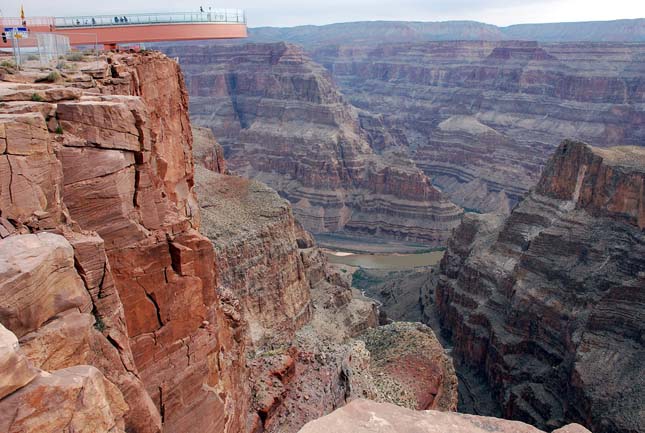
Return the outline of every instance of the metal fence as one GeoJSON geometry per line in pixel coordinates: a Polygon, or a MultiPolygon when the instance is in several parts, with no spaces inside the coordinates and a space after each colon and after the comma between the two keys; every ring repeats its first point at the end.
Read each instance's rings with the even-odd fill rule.
{"type": "Polygon", "coordinates": [[[100,27],[134,25],[166,24],[189,23],[246,23],[246,17],[244,11],[240,9],[214,9],[194,12],[187,12],[144,14],[106,15],[94,15],[62,17],[58,17],[54,18],[54,24],[56,28],[100,27]]]}
{"type": "Polygon", "coordinates": [[[14,61],[17,66],[47,66],[49,67],[62,64],[67,57],[71,55],[71,48],[69,38],[62,35],[50,33],[41,33],[31,32],[28,37],[21,38],[11,35],[11,39],[14,61]]]}

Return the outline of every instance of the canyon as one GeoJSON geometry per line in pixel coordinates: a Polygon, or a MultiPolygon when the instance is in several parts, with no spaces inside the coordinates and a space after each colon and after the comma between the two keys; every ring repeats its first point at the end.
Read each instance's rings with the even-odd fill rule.
{"type": "Polygon", "coordinates": [[[407,150],[406,154],[452,201],[469,210],[507,213],[537,183],[542,167],[563,138],[575,138],[597,146],[642,145],[644,138],[643,91],[645,84],[643,80],[645,45],[613,43],[539,43],[527,41],[448,41],[436,42],[365,45],[331,45],[312,48],[311,57],[328,69],[348,100],[362,111],[361,124],[372,125],[375,117],[398,142],[390,144],[407,150]]]}
{"type": "MultiPolygon", "coordinates": [[[[324,431],[589,433],[633,433],[645,430],[643,291],[645,287],[645,120],[645,45],[638,43],[552,43],[503,40],[427,42],[330,41],[315,35],[300,47],[284,42],[226,45],[207,43],[164,45],[164,51],[109,53],[79,61],[70,59],[60,72],[0,65],[0,430],[10,432],[123,432],[312,433],[324,431]],[[353,270],[330,265],[311,232],[390,240],[426,251],[447,245],[440,265],[401,272],[353,270]],[[497,402],[505,419],[456,413],[463,401],[461,367],[487,382],[481,391],[497,402]]],[[[478,33],[480,28],[466,22],[461,30],[478,33]]]]}
{"type": "Polygon", "coordinates": [[[210,128],[223,146],[229,168],[236,173],[268,184],[291,202],[297,219],[306,229],[317,233],[343,231],[355,234],[395,238],[434,245],[443,244],[460,219],[463,211],[444,197],[404,153],[392,148],[380,153],[373,150],[384,137],[362,127],[358,111],[346,102],[323,68],[311,61],[301,49],[292,45],[278,43],[238,46],[176,46],[163,48],[169,56],[177,56],[186,74],[187,86],[191,96],[191,118],[196,125],[210,128]]]}
{"type": "MultiPolygon", "coordinates": [[[[387,32],[372,39],[328,40],[323,27],[307,38],[283,37],[304,45],[304,49],[283,42],[228,45],[192,43],[162,48],[171,55],[179,58],[186,72],[191,101],[191,118],[198,124],[212,129],[221,140],[234,171],[267,182],[292,202],[297,217],[311,232],[346,231],[394,237],[438,245],[452,227],[457,215],[446,199],[469,211],[507,213],[537,182],[543,166],[562,138],[576,138],[596,146],[641,145],[645,135],[643,111],[645,44],[600,42],[554,43],[523,41],[389,41],[387,32]],[[376,176],[374,167],[359,175],[354,172],[372,161],[386,169],[376,176]],[[419,185],[419,169],[431,181],[430,190],[419,185]],[[414,204],[414,197],[423,197],[423,203],[414,204]]],[[[346,31],[360,36],[360,23],[348,24],[346,31]]],[[[266,40],[252,34],[252,40],[266,40]]]]}
{"type": "Polygon", "coordinates": [[[555,428],[566,422],[580,422],[597,433],[642,431],[645,426],[645,384],[641,370],[645,353],[642,339],[645,278],[645,215],[644,210],[645,148],[632,146],[597,148],[580,142],[564,141],[547,164],[538,185],[506,218],[489,214],[468,214],[450,241],[442,262],[434,298],[442,327],[451,335],[454,357],[483,373],[492,387],[495,398],[502,403],[503,416],[521,420],[542,428],[555,428]]]}
{"type": "Polygon", "coordinates": [[[387,333],[362,334],[379,324],[376,303],[360,295],[329,267],[312,237],[296,221],[288,202],[262,183],[229,174],[223,152],[210,130],[192,128],[188,115],[187,94],[178,64],[159,52],[107,54],[98,62],[73,61],[58,77],[40,69],[0,70],[0,180],[0,277],[0,427],[7,432],[264,432],[296,432],[301,426],[358,397],[397,402],[403,391],[410,406],[454,411],[457,395],[455,370],[431,330],[397,325],[387,333]],[[366,346],[381,347],[395,335],[422,341],[423,346],[369,351],[366,346]],[[422,388],[413,385],[415,368],[426,371],[422,388]]]}
{"type": "Polygon", "coordinates": [[[495,41],[510,40],[515,41],[568,42],[645,42],[645,18],[607,21],[568,22],[533,24],[520,24],[502,27],[475,21],[447,21],[433,22],[411,21],[367,21],[347,22],[316,26],[312,25],[289,27],[257,27],[249,29],[249,39],[254,42],[268,43],[285,42],[301,45],[308,48],[319,45],[376,45],[386,43],[400,43],[438,41],[495,41]]]}

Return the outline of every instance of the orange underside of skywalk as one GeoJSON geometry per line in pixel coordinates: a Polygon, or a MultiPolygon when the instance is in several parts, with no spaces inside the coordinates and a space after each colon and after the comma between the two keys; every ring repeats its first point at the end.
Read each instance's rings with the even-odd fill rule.
{"type": "MultiPolygon", "coordinates": [[[[182,23],[180,24],[169,24],[133,25],[100,27],[54,28],[53,33],[69,37],[71,45],[92,45],[96,43],[100,45],[113,45],[130,43],[193,40],[247,38],[247,26],[242,23],[182,23]]],[[[30,32],[52,32],[51,27],[43,26],[28,27],[30,32]]],[[[0,42],[0,47],[11,47],[10,41],[4,43],[0,42]]]]}

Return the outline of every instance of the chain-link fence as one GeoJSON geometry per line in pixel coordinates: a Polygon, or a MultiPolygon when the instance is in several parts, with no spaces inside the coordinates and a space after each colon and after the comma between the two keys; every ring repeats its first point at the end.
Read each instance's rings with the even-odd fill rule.
{"type": "Polygon", "coordinates": [[[15,34],[10,36],[13,54],[16,65],[20,66],[33,63],[43,66],[49,66],[54,62],[68,55],[71,51],[70,41],[68,37],[51,33],[36,33],[32,32],[26,37],[17,37],[15,34]]]}
{"type": "MultiPolygon", "coordinates": [[[[69,37],[61,34],[48,33],[30,32],[27,37],[17,37],[13,35],[8,36],[11,43],[13,56],[13,62],[18,68],[27,67],[41,67],[73,70],[79,67],[78,62],[98,61],[98,48],[97,43],[77,49],[72,50],[69,37]]],[[[97,36],[92,34],[93,39],[97,36]]]]}

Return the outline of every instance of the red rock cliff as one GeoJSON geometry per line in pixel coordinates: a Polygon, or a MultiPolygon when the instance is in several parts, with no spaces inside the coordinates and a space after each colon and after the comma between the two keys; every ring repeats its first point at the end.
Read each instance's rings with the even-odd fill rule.
{"type": "MultiPolygon", "coordinates": [[[[19,338],[22,349],[34,365],[50,372],[81,364],[95,365],[102,374],[77,371],[73,374],[105,376],[123,395],[131,408],[111,411],[125,419],[120,423],[127,431],[159,431],[161,424],[166,432],[209,431],[240,432],[244,427],[247,401],[242,337],[234,334],[234,315],[222,304],[217,291],[213,249],[209,240],[199,234],[199,211],[193,189],[192,135],[187,113],[187,97],[178,65],[164,56],[155,54],[113,55],[97,69],[68,75],[63,85],[2,83],[0,112],[0,133],[1,206],[3,246],[15,243],[16,258],[39,249],[44,252],[27,267],[21,261],[3,262],[1,271],[12,278],[2,278],[0,291],[14,296],[0,307],[0,320],[19,338]],[[52,304],[49,296],[34,297],[30,277],[51,290],[62,291],[52,304]],[[68,269],[66,279],[52,282],[48,269],[68,269]],[[54,230],[53,239],[26,233],[54,230]],[[63,357],[63,349],[72,353],[63,357]]],[[[8,431],[41,431],[26,427],[9,419],[8,431]]],[[[40,392],[31,381],[24,392],[40,392]]]]}

